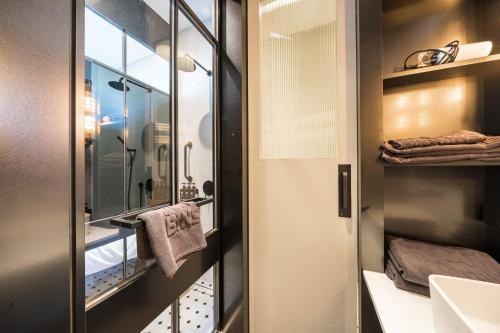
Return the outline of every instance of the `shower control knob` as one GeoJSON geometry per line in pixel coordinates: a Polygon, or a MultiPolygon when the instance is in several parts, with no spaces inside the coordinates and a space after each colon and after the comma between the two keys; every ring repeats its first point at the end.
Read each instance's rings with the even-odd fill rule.
{"type": "Polygon", "coordinates": [[[214,184],[213,182],[209,180],[204,183],[202,189],[203,187],[203,191],[206,196],[212,196],[214,193],[214,184]]]}

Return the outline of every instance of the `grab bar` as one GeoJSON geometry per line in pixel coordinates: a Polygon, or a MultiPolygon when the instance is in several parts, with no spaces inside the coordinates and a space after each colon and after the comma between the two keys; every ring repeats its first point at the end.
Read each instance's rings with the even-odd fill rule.
{"type": "Polygon", "coordinates": [[[166,180],[167,178],[167,174],[166,165],[165,168],[165,175],[162,175],[161,169],[162,163],[160,162],[167,162],[168,150],[167,151],[168,148],[166,144],[162,144],[158,149],[157,163],[158,171],[157,169],[158,177],[161,179],[166,180]]]}
{"type": "MultiPolygon", "coordinates": [[[[171,206],[169,205],[164,205],[160,206],[152,207],[148,209],[144,209],[139,212],[135,212],[131,214],[113,218],[110,219],[110,224],[112,225],[129,229],[136,229],[144,226],[144,222],[141,220],[137,220],[137,216],[148,211],[150,211],[171,206]]],[[[211,203],[215,200],[212,198],[197,198],[188,201],[194,201],[198,207],[200,207],[211,203]]]]}
{"type": "Polygon", "coordinates": [[[191,150],[193,145],[192,142],[187,142],[184,147],[184,175],[187,181],[191,183],[193,179],[190,173],[190,168],[191,150]],[[188,147],[189,149],[189,159],[188,156],[188,147]]]}

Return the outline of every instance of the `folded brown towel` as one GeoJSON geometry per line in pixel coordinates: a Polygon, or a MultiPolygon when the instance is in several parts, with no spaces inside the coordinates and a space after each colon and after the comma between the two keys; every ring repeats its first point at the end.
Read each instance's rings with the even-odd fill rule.
{"type": "Polygon", "coordinates": [[[434,274],[444,275],[496,283],[500,283],[500,265],[489,255],[481,251],[465,248],[438,245],[417,241],[409,240],[401,238],[393,238],[388,245],[390,252],[390,260],[393,260],[397,270],[402,271],[401,276],[405,281],[414,283],[428,287],[429,283],[428,279],[429,275],[434,274]]]}
{"type": "Polygon", "coordinates": [[[424,147],[442,145],[468,144],[472,144],[485,141],[487,137],[479,133],[471,131],[465,130],[437,137],[424,137],[403,139],[391,140],[389,142],[394,148],[399,149],[407,149],[419,147],[424,147]]]}
{"type": "Polygon", "coordinates": [[[391,259],[389,259],[386,264],[386,274],[394,283],[397,288],[425,296],[430,296],[430,290],[428,287],[424,286],[404,280],[401,276],[391,259]]]}
{"type": "Polygon", "coordinates": [[[415,164],[438,163],[454,162],[456,161],[475,160],[488,161],[491,159],[496,159],[500,158],[500,151],[495,151],[489,152],[485,151],[480,153],[450,154],[447,155],[445,154],[437,156],[422,156],[412,157],[411,155],[408,157],[401,157],[400,155],[396,156],[384,151],[382,154],[382,159],[387,162],[395,164],[408,165],[415,164]]]}
{"type": "Polygon", "coordinates": [[[199,209],[193,201],[155,210],[140,215],[136,218],[144,220],[146,232],[138,228],[137,237],[138,258],[143,259],[149,259],[153,254],[164,276],[171,278],[182,264],[188,255],[207,247],[200,221],[199,209]]]}
{"type": "Polygon", "coordinates": [[[489,136],[485,141],[477,143],[471,144],[436,145],[432,146],[421,147],[402,149],[395,148],[392,144],[384,143],[380,146],[384,151],[393,155],[399,155],[412,157],[425,156],[435,156],[453,154],[468,154],[488,152],[500,149],[500,136],[489,136]]]}

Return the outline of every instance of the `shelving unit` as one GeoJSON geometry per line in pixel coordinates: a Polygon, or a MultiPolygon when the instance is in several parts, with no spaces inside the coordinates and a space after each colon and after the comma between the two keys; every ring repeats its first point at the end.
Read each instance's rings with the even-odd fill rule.
{"type": "Polygon", "coordinates": [[[401,86],[417,84],[432,81],[442,80],[470,75],[477,75],[483,72],[496,69],[500,66],[500,54],[495,54],[487,57],[452,63],[428,67],[417,69],[398,72],[384,76],[384,89],[394,88],[401,86]]]}
{"type": "Polygon", "coordinates": [[[500,261],[500,210],[500,160],[470,160],[442,163],[410,164],[391,164],[380,159],[380,144],[390,139],[440,135],[465,129],[481,132],[487,135],[500,135],[500,22],[498,18],[500,0],[360,0],[359,76],[361,157],[361,213],[360,218],[361,268],[366,288],[362,295],[362,333],[432,332],[432,313],[430,299],[399,290],[385,274],[384,234],[395,234],[434,243],[451,244],[482,250],[500,261]],[[457,39],[462,43],[493,41],[492,55],[482,58],[394,73],[408,55],[416,50],[438,47],[457,39]]]}

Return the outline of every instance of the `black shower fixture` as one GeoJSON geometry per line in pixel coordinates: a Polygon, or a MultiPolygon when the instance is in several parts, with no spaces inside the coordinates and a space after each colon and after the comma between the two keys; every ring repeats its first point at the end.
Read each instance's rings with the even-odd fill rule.
{"type": "Polygon", "coordinates": [[[198,66],[196,67],[199,67],[207,73],[207,76],[212,76],[212,71],[207,69],[197,61],[195,59],[191,58],[193,62],[198,66]]]}
{"type": "MultiPolygon", "coordinates": [[[[118,90],[119,91],[124,91],[125,85],[123,82],[124,78],[123,77],[118,80],[120,81],[110,81],[109,80],[108,85],[114,89],[118,90]]],[[[130,91],[130,89],[127,85],[126,90],[129,91],[130,91]]]]}
{"type": "MultiPolygon", "coordinates": [[[[111,87],[119,91],[124,91],[125,85],[123,81],[124,81],[124,77],[123,77],[118,80],[120,81],[109,81],[108,84],[111,87]]],[[[135,85],[145,89],[149,92],[152,92],[152,89],[149,87],[144,85],[137,82],[131,81],[133,80],[128,79],[127,82],[135,85]]],[[[126,90],[130,92],[130,88],[127,84],[126,90]]]]}
{"type": "MultiPolygon", "coordinates": [[[[120,136],[115,137],[124,145],[126,149],[130,156],[130,164],[129,177],[127,193],[127,206],[128,210],[131,210],[130,194],[131,192],[131,185],[133,173],[133,169],[137,151],[136,149],[128,148],[130,147],[126,146],[124,141],[122,137],[120,136]]],[[[141,194],[142,192],[142,187],[141,189],[141,194]]]]}
{"type": "Polygon", "coordinates": [[[202,65],[195,59],[188,54],[186,54],[183,56],[178,57],[178,63],[177,65],[178,69],[184,72],[192,72],[196,71],[197,66],[207,73],[207,76],[212,76],[213,72],[202,65]]]}

